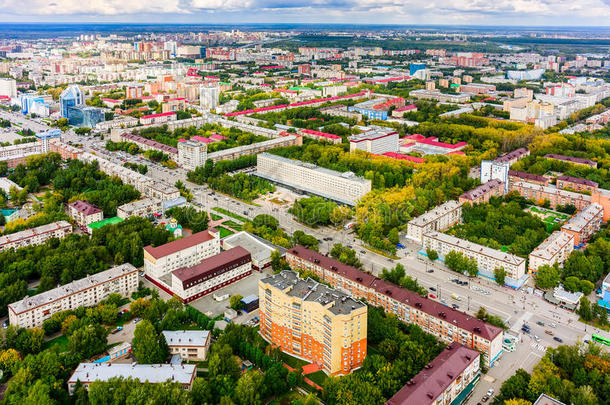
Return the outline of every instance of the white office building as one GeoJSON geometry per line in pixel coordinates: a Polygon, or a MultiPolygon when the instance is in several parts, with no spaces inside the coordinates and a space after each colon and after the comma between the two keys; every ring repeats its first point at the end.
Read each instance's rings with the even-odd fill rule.
{"type": "Polygon", "coordinates": [[[192,361],[204,361],[207,357],[208,350],[211,342],[211,333],[206,330],[181,330],[177,331],[162,331],[162,333],[170,350],[170,355],[179,355],[183,360],[192,361]]]}
{"type": "Polygon", "coordinates": [[[127,298],[138,289],[138,271],[132,264],[126,263],[93,275],[88,275],[84,278],[34,296],[25,298],[19,301],[9,304],[8,308],[10,324],[26,328],[39,327],[55,313],[68,310],[72,310],[82,307],[90,307],[96,305],[113,293],[117,293],[127,298]]]}
{"type": "Polygon", "coordinates": [[[341,172],[319,167],[313,164],[285,158],[267,153],[260,153],[257,158],[257,170],[256,175],[269,180],[302,192],[316,195],[348,205],[353,206],[367,193],[371,191],[371,181],[357,176],[351,172],[341,172]]]}
{"type": "Polygon", "coordinates": [[[374,129],[369,131],[349,137],[350,147],[350,152],[354,152],[356,150],[360,150],[374,154],[380,155],[387,152],[399,152],[399,133],[395,131],[390,131],[382,129],[374,129]]]}

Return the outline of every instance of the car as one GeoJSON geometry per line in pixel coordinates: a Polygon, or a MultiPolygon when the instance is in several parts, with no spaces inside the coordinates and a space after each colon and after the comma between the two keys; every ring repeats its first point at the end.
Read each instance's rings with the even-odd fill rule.
{"type": "Polygon", "coordinates": [[[142,320],[141,318],[135,318],[133,321],[134,324],[136,324],[142,320]]]}
{"type": "Polygon", "coordinates": [[[432,291],[437,291],[435,287],[430,287],[428,288],[432,291]]]}
{"type": "Polygon", "coordinates": [[[429,298],[436,299],[437,297],[433,294],[430,293],[429,296],[429,298]]]}
{"type": "Polygon", "coordinates": [[[558,326],[554,323],[550,323],[549,325],[551,328],[555,328],[558,326]]]}
{"type": "Polygon", "coordinates": [[[453,305],[452,303],[452,307],[455,309],[459,309],[459,305],[454,303],[453,305]]]}
{"type": "Polygon", "coordinates": [[[468,281],[463,281],[462,284],[463,285],[465,286],[469,284],[468,281]]]}
{"type": "Polygon", "coordinates": [[[536,335],[534,335],[534,338],[536,342],[540,342],[541,338],[536,335]]]}
{"type": "Polygon", "coordinates": [[[559,337],[555,336],[553,339],[558,342],[561,343],[563,343],[563,340],[559,337]]]}
{"type": "Polygon", "coordinates": [[[434,271],[434,269],[429,269],[428,268],[427,273],[433,273],[434,271]]]}
{"type": "Polygon", "coordinates": [[[489,396],[488,395],[484,395],[481,400],[483,402],[487,402],[489,398],[489,396]]]}
{"type": "Polygon", "coordinates": [[[360,253],[362,254],[366,254],[366,251],[365,250],[361,250],[360,253]]]}
{"type": "Polygon", "coordinates": [[[545,330],[545,333],[552,336],[553,334],[554,333],[550,330],[545,330]]]}
{"type": "Polygon", "coordinates": [[[487,392],[487,395],[491,397],[494,393],[495,392],[494,388],[490,388],[487,392]]]}
{"type": "Polygon", "coordinates": [[[540,326],[544,326],[545,325],[544,322],[540,321],[537,321],[536,324],[540,326]]]}

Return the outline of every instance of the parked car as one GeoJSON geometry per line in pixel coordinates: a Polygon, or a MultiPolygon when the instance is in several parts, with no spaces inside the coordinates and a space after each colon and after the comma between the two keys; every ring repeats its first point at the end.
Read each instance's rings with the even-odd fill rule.
{"type": "Polygon", "coordinates": [[[453,305],[452,303],[452,307],[455,309],[459,309],[459,305],[454,303],[453,305]]]}
{"type": "Polygon", "coordinates": [[[553,334],[554,333],[550,330],[545,330],[545,333],[552,336],[553,334]]]}
{"type": "Polygon", "coordinates": [[[434,291],[436,291],[436,288],[434,287],[429,287],[429,290],[434,291]]]}
{"type": "Polygon", "coordinates": [[[434,269],[429,269],[428,268],[427,273],[433,273],[434,271],[434,269]]]}
{"type": "Polygon", "coordinates": [[[563,340],[559,337],[555,336],[553,339],[558,342],[561,343],[563,343],[563,340]]]}
{"type": "Polygon", "coordinates": [[[536,342],[540,342],[541,338],[536,335],[534,335],[534,338],[536,342]]]}
{"type": "Polygon", "coordinates": [[[483,402],[487,402],[489,398],[489,396],[488,395],[484,395],[481,400],[483,402]]]}
{"type": "Polygon", "coordinates": [[[141,318],[135,318],[133,321],[134,324],[136,324],[142,320],[141,318]]]}
{"type": "Polygon", "coordinates": [[[544,322],[540,321],[537,321],[536,324],[540,326],[544,326],[544,322]]]}
{"type": "Polygon", "coordinates": [[[433,294],[429,294],[429,298],[436,299],[437,297],[433,294]]]}
{"type": "Polygon", "coordinates": [[[490,388],[487,392],[487,395],[491,397],[494,393],[495,392],[494,388],[490,388]]]}

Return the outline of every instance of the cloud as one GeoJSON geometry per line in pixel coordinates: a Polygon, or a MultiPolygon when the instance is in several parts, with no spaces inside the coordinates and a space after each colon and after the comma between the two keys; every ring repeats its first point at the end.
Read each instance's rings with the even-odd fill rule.
{"type": "Polygon", "coordinates": [[[109,18],[122,16],[135,22],[142,22],[143,17],[169,22],[196,22],[208,14],[222,15],[225,21],[236,22],[293,22],[377,23],[432,24],[436,23],[481,24],[510,23],[523,25],[540,23],[549,24],[605,24],[610,14],[610,0],[404,0],[139,0],[133,1],[115,0],[21,0],[0,0],[0,18],[7,20],[7,16],[19,22],[19,17],[50,19],[61,16],[104,16],[109,18]]]}

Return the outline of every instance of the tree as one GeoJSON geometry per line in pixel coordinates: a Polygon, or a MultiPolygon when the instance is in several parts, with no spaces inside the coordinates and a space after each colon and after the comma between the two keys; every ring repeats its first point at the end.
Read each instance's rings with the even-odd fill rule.
{"type": "Polygon", "coordinates": [[[503,267],[499,267],[501,268],[496,268],[494,271],[494,275],[496,283],[502,287],[505,283],[505,279],[507,274],[503,267]]]}
{"type": "Polygon", "coordinates": [[[401,284],[402,280],[405,276],[405,269],[402,264],[398,263],[393,269],[388,270],[385,268],[383,268],[380,278],[397,285],[401,284]]]}
{"type": "Polygon", "coordinates": [[[75,330],[69,338],[69,347],[71,352],[83,358],[88,358],[105,350],[107,342],[107,329],[98,323],[95,324],[87,325],[75,330]]]}
{"type": "Polygon", "coordinates": [[[539,267],[535,276],[535,281],[536,287],[541,289],[546,290],[553,288],[559,284],[560,278],[560,274],[558,268],[555,266],[544,265],[539,267]]]}
{"type": "Polygon", "coordinates": [[[517,369],[515,374],[508,378],[502,385],[499,392],[498,397],[499,400],[507,400],[513,398],[520,398],[528,400],[530,399],[530,394],[528,388],[529,382],[531,377],[529,373],[522,369],[517,369]]]}
{"type": "Polygon", "coordinates": [[[430,249],[426,249],[426,253],[428,258],[430,261],[434,261],[438,259],[438,254],[436,250],[430,249]]]}
{"type": "Polygon", "coordinates": [[[132,352],[140,364],[149,364],[164,363],[169,355],[169,349],[162,333],[158,335],[153,326],[148,320],[143,320],[137,324],[134,333],[134,337],[132,341],[132,352]]]}
{"type": "Polygon", "coordinates": [[[261,404],[264,393],[264,384],[263,386],[264,376],[259,371],[251,370],[243,374],[239,379],[235,388],[234,398],[236,403],[240,405],[256,405],[261,404]]]}
{"type": "Polygon", "coordinates": [[[230,297],[230,308],[234,309],[235,311],[240,310],[244,308],[244,303],[241,301],[243,297],[242,295],[237,294],[230,297]]]}
{"type": "Polygon", "coordinates": [[[220,346],[217,344],[213,348],[212,352],[209,359],[209,373],[211,377],[226,376],[236,381],[240,373],[239,365],[232,351],[231,346],[225,344],[220,346]]]}
{"type": "Polygon", "coordinates": [[[593,312],[591,306],[591,304],[587,297],[583,296],[580,300],[580,304],[578,309],[577,312],[581,317],[584,321],[588,322],[592,320],[593,318],[593,312]]]}

